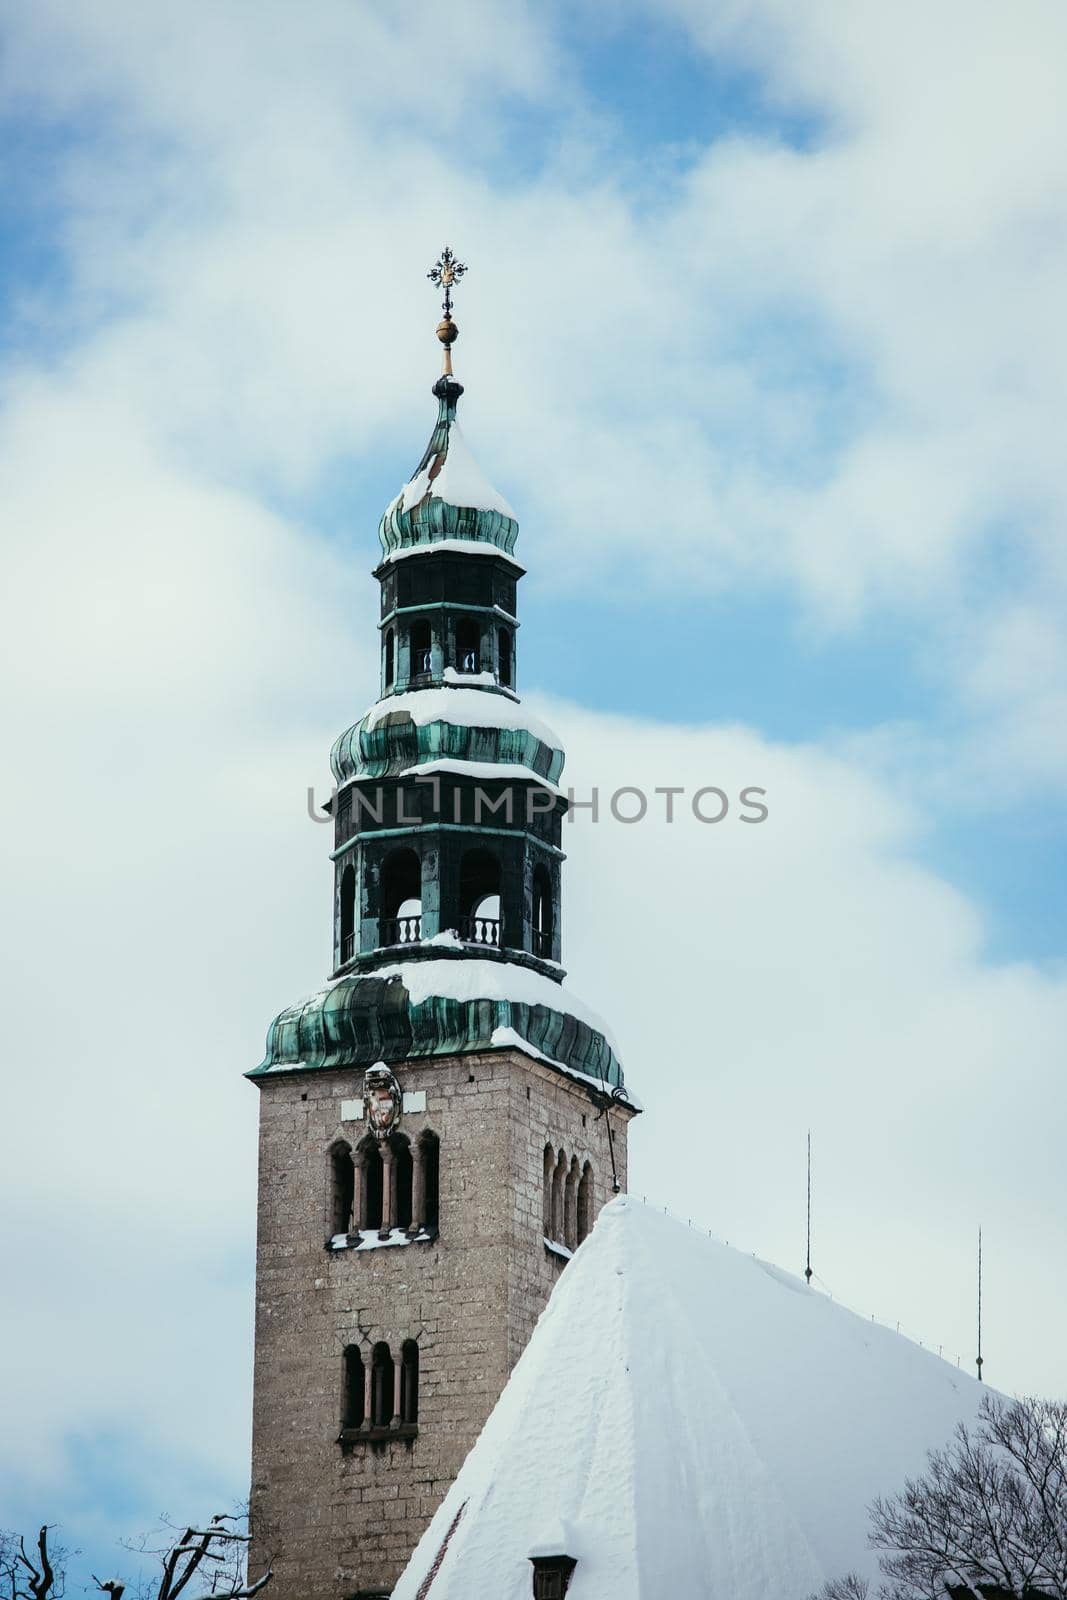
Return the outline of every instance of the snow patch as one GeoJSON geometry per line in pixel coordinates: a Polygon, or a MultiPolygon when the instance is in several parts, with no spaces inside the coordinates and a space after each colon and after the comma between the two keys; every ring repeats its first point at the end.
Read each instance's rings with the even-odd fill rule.
{"type": "Polygon", "coordinates": [[[432,1236],[423,1229],[414,1235],[410,1235],[404,1229],[394,1228],[383,1239],[378,1232],[370,1231],[364,1233],[357,1244],[349,1244],[351,1235],[344,1233],[334,1235],[329,1242],[331,1250],[350,1250],[358,1252],[390,1247],[399,1247],[418,1242],[428,1242],[432,1236]]]}
{"type": "Polygon", "coordinates": [[[477,685],[491,687],[496,687],[496,678],[492,672],[462,672],[452,666],[448,666],[443,669],[443,678],[446,683],[472,687],[477,685]]]}
{"type": "MultiPolygon", "coordinates": [[[[603,1080],[584,1073],[552,1058],[535,1047],[510,1026],[498,1026],[491,1034],[490,1045],[499,1048],[516,1048],[554,1068],[575,1080],[592,1086],[604,1093],[613,1095],[613,1086],[603,1080]]],[[[623,1089],[620,1103],[639,1111],[643,1109],[640,1103],[627,1089],[623,1089]]],[[[605,1031],[602,1023],[599,1031],[605,1031]]]]}
{"type": "Polygon", "coordinates": [[[400,776],[417,776],[450,773],[488,780],[519,781],[529,781],[559,797],[564,793],[559,786],[537,774],[532,768],[516,763],[494,763],[472,762],[459,759],[439,759],[401,770],[400,776]]]}
{"type": "MultiPolygon", "coordinates": [[[[574,1017],[603,1036],[617,1056],[618,1050],[614,1037],[604,1020],[559,983],[532,969],[509,962],[472,958],[461,960],[428,958],[374,967],[364,975],[373,979],[401,979],[414,1005],[438,996],[463,1003],[480,999],[510,1001],[548,1008],[574,1017]]],[[[326,991],[353,980],[349,975],[331,980],[326,991]]],[[[293,1071],[293,1063],[278,1063],[278,1070],[293,1071]]],[[[434,941],[451,942],[439,934],[434,941]]],[[[602,1086],[602,1080],[590,1078],[591,1083],[602,1086]]],[[[586,1076],[563,1068],[576,1077],[586,1076]]]]}
{"type": "Polygon", "coordinates": [[[458,422],[452,421],[448,428],[448,439],[443,464],[435,477],[431,479],[429,465],[416,474],[403,489],[400,496],[401,510],[409,511],[428,495],[457,507],[495,512],[517,522],[516,514],[504,497],[491,485],[474,459],[458,422]]]}
{"type": "Polygon", "coordinates": [[[439,721],[461,726],[525,730],[557,751],[563,749],[557,734],[542,721],[524,710],[519,702],[508,696],[487,693],[481,689],[450,687],[437,687],[408,691],[381,699],[370,708],[365,719],[368,728],[374,728],[391,715],[406,715],[419,726],[439,721]]]}
{"type": "MultiPolygon", "coordinates": [[[[520,572],[524,571],[514,557],[489,541],[459,539],[442,539],[437,541],[421,543],[392,550],[382,558],[385,563],[414,556],[444,552],[495,556],[511,562],[520,572]]],[[[386,511],[386,518],[397,503],[395,500],[386,511]]],[[[510,617],[510,613],[501,613],[510,617]]]]}

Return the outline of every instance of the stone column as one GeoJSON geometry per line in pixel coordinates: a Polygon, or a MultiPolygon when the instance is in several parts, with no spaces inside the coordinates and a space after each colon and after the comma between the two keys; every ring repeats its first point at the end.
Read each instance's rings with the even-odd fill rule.
{"type": "Polygon", "coordinates": [[[381,1148],[383,1175],[382,1179],[383,1193],[382,1222],[380,1233],[381,1238],[386,1238],[392,1229],[395,1215],[395,1171],[392,1147],[386,1141],[381,1148]]]}
{"type": "Polygon", "coordinates": [[[557,1158],[552,1180],[551,1203],[551,1229],[549,1237],[554,1242],[563,1243],[564,1229],[563,1183],[564,1175],[564,1158],[561,1153],[557,1158]]]}
{"type": "Polygon", "coordinates": [[[425,1221],[425,1145],[416,1139],[413,1149],[412,1210],[409,1233],[413,1236],[419,1232],[425,1221]]]}
{"type": "Polygon", "coordinates": [[[573,1160],[566,1176],[564,1195],[564,1226],[562,1241],[572,1252],[576,1247],[577,1219],[577,1164],[573,1160]]]}
{"type": "Polygon", "coordinates": [[[359,1234],[362,1230],[366,1201],[366,1183],[362,1150],[357,1147],[351,1155],[354,1171],[353,1198],[353,1207],[351,1219],[351,1231],[359,1234]]]}
{"type": "Polygon", "coordinates": [[[401,1359],[394,1363],[394,1386],[393,1415],[391,1419],[390,1426],[398,1429],[401,1419],[401,1389],[403,1364],[401,1359]]]}
{"type": "Polygon", "coordinates": [[[368,1429],[371,1425],[373,1396],[372,1388],[373,1376],[373,1359],[366,1359],[364,1366],[364,1416],[363,1427],[368,1429]]]}

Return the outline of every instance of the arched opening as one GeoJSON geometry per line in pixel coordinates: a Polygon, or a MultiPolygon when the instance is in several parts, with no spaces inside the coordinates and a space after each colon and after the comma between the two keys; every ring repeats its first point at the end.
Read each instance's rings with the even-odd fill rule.
{"type": "Polygon", "coordinates": [[[532,915],[533,953],[543,958],[551,958],[553,942],[553,901],[551,879],[547,868],[541,863],[534,868],[532,890],[532,915]]]}
{"type": "Polygon", "coordinates": [[[456,626],[456,668],[463,673],[478,673],[481,669],[480,661],[481,649],[481,625],[476,619],[465,617],[458,620],[456,626]]]}
{"type": "Polygon", "coordinates": [[[353,1165],[351,1147],[343,1141],[339,1141],[330,1148],[330,1160],[329,1238],[349,1233],[354,1200],[355,1169],[353,1165]]]}
{"type": "Polygon", "coordinates": [[[543,1184],[543,1230],[545,1238],[550,1239],[554,1238],[553,1231],[552,1197],[553,1179],[555,1167],[555,1152],[550,1144],[546,1144],[544,1151],[543,1184]]]}
{"type": "Polygon", "coordinates": [[[513,678],[513,647],[511,630],[502,626],[498,631],[498,674],[500,684],[505,687],[511,687],[513,678]]]}
{"type": "Polygon", "coordinates": [[[343,1381],[341,1430],[354,1430],[363,1426],[365,1419],[365,1369],[359,1346],[350,1345],[344,1349],[343,1364],[343,1381]]]}
{"type": "Polygon", "coordinates": [[[410,677],[413,682],[430,676],[432,668],[432,636],[430,623],[426,621],[417,621],[412,624],[409,637],[410,657],[410,677]]]}
{"type": "Polygon", "coordinates": [[[413,1179],[413,1162],[410,1144],[406,1137],[398,1134],[392,1137],[392,1179],[395,1186],[395,1194],[392,1215],[394,1227],[409,1228],[412,1220],[413,1179]]]}
{"type": "Polygon", "coordinates": [[[395,634],[393,628],[386,630],[384,652],[384,685],[387,689],[393,685],[395,673],[395,634]]]}
{"type": "Polygon", "coordinates": [[[355,868],[349,863],[342,872],[340,888],[340,962],[345,962],[351,959],[355,952],[355,868]]]}
{"type": "Polygon", "coordinates": [[[562,1241],[571,1252],[577,1248],[577,1191],[579,1180],[579,1168],[576,1156],[569,1165],[564,1186],[564,1225],[562,1241]]]}
{"type": "Polygon", "coordinates": [[[376,1141],[372,1138],[366,1138],[360,1147],[362,1183],[361,1227],[366,1230],[379,1230],[382,1225],[384,1206],[384,1175],[381,1154],[376,1141]]]}
{"type": "Polygon", "coordinates": [[[380,1341],[373,1348],[371,1383],[371,1424],[375,1427],[388,1427],[394,1415],[395,1369],[388,1345],[380,1341]]]}
{"type": "Polygon", "coordinates": [[[421,1222],[426,1231],[435,1231],[439,1228],[440,1196],[440,1143],[438,1138],[431,1130],[425,1130],[419,1138],[419,1158],[421,1165],[422,1199],[422,1213],[421,1222]]]}
{"type": "Polygon", "coordinates": [[[400,1410],[400,1419],[402,1423],[413,1425],[417,1422],[418,1406],[419,1348],[416,1340],[405,1340],[402,1346],[400,1410]]]}
{"type": "Polygon", "coordinates": [[[382,862],[380,886],[381,915],[379,929],[379,943],[383,946],[418,942],[421,937],[421,863],[415,851],[409,848],[392,850],[382,862]]]}
{"type": "Polygon", "coordinates": [[[553,1173],[551,1200],[551,1229],[548,1236],[553,1242],[562,1243],[564,1234],[564,1188],[567,1170],[567,1159],[564,1151],[559,1149],[553,1173]]]}
{"type": "Polygon", "coordinates": [[[593,1213],[593,1174],[590,1162],[585,1161],[578,1187],[577,1204],[577,1240],[579,1244],[587,1237],[592,1227],[593,1213]]]}
{"type": "Polygon", "coordinates": [[[501,944],[501,920],[500,891],[501,871],[499,859],[493,852],[483,848],[466,851],[461,861],[460,870],[460,936],[469,942],[497,947],[501,944]]]}

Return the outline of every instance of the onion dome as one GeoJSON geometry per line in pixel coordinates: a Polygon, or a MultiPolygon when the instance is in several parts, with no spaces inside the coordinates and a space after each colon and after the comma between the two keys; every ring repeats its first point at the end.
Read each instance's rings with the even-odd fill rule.
{"type": "Polygon", "coordinates": [[[248,1076],[336,1067],[368,1066],[381,1059],[387,1063],[481,1050],[520,1048],[558,1068],[618,1089],[623,1085],[622,1070],[603,1022],[560,984],[535,971],[506,962],[471,959],[442,936],[429,960],[409,961],[341,977],[307,999],[283,1010],[269,1027],[265,1060],[248,1076]]]}
{"type": "Polygon", "coordinates": [[[554,785],[561,775],[565,759],[560,737],[510,695],[450,685],[387,696],[336,739],[331,751],[331,767],[338,786],[356,777],[376,779],[401,775],[427,763],[450,762],[489,764],[507,769],[502,776],[530,778],[554,785]]]}
{"type": "Polygon", "coordinates": [[[380,522],[379,536],[386,559],[399,551],[434,545],[444,540],[458,540],[495,547],[507,556],[513,552],[519,525],[510,504],[488,482],[471,453],[457,421],[456,408],[464,387],[449,374],[439,379],[432,391],[440,403],[437,423],[414,475],[387,508],[380,522]]]}

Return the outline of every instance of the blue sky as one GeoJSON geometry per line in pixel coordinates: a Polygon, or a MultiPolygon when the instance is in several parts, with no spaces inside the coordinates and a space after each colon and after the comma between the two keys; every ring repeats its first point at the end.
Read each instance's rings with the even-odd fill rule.
{"type": "Polygon", "coordinates": [[[59,1186],[31,1137],[6,1152],[0,1201],[21,1287],[4,1354],[17,1466],[0,1470],[0,1524],[54,1519],[100,1565],[161,1512],[196,1515],[242,1495],[248,1407],[255,1106],[244,1082],[271,1014],[324,976],[329,885],[324,839],[303,820],[305,785],[325,783],[329,741],[376,693],[374,565],[378,514],[417,462],[432,422],[437,298],[424,275],[446,238],[471,266],[456,298],[465,431],[482,467],[520,512],[520,685],[565,733],[575,783],[764,783],[774,819],[753,845],[723,830],[577,828],[568,842],[567,959],[576,988],[612,1017],[646,1112],[634,1153],[637,1186],[769,1257],[795,1266],[797,1163],[809,1121],[819,1134],[825,1277],[846,1300],[968,1356],[973,1229],[988,1207],[992,1348],[1005,1387],[1063,1391],[1063,1305],[1046,1269],[1067,1243],[1057,1172],[1063,1132],[1067,737],[1067,480],[1059,432],[1067,368],[1061,312],[1067,127],[1057,75],[1065,24],[1055,5],[857,13],[842,0],[535,8],[492,0],[439,9],[422,3],[390,17],[351,0],[225,6],[41,0],[0,14],[0,499],[5,591],[18,596],[4,640],[14,772],[5,837],[12,1060],[24,1062],[8,1125],[45,1131],[67,1177],[59,1186]],[[710,1140],[709,1177],[677,1161],[670,1098],[657,1093],[665,1060],[710,1140]],[[1025,1182],[999,1157],[1005,1146],[1029,1150],[1025,1182]],[[69,1370],[73,1339],[92,1375],[69,1370]]]}

